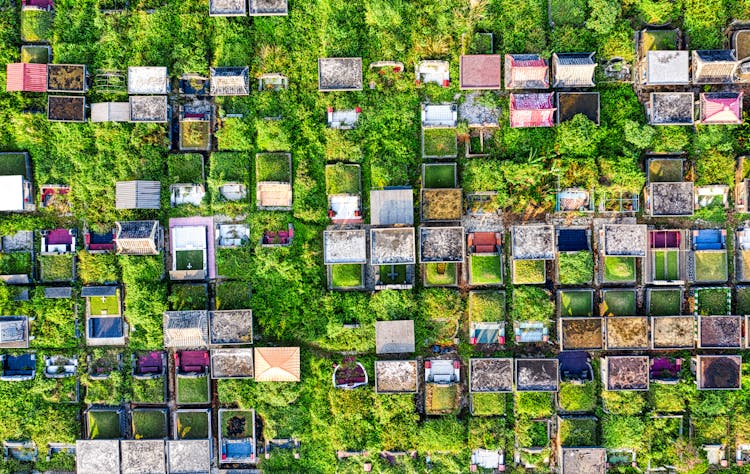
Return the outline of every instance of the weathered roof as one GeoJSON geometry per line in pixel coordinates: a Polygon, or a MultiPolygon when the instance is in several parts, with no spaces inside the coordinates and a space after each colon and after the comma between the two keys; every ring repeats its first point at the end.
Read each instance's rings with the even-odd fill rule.
{"type": "Polygon", "coordinates": [[[511,392],[513,389],[513,358],[471,358],[469,366],[470,370],[470,392],[511,392]]]}
{"type": "Polygon", "coordinates": [[[605,224],[603,228],[604,240],[604,254],[610,256],[633,256],[642,257],[646,255],[647,243],[647,226],[642,224],[605,224]]]}
{"type": "Polygon", "coordinates": [[[208,312],[199,310],[197,311],[170,311],[164,312],[164,347],[203,347],[207,346],[209,342],[208,333],[208,312]]]}
{"type": "Polygon", "coordinates": [[[604,361],[606,373],[605,388],[608,390],[647,390],[649,385],[649,360],[648,356],[607,356],[604,361]]]}
{"type": "Polygon", "coordinates": [[[463,100],[458,107],[458,114],[463,121],[467,121],[470,126],[486,126],[497,127],[499,124],[500,110],[500,106],[490,106],[483,104],[481,100],[477,100],[481,97],[481,92],[473,92],[465,95],[463,100]]]}
{"type": "Polygon", "coordinates": [[[367,262],[366,243],[366,229],[355,229],[353,230],[330,230],[324,231],[324,264],[328,265],[345,263],[350,264],[363,264],[367,262]]]}
{"type": "Polygon", "coordinates": [[[47,71],[48,75],[47,92],[64,92],[73,93],[77,92],[81,93],[86,91],[87,87],[86,80],[86,66],[78,64],[47,64],[47,71]]]}
{"type": "Polygon", "coordinates": [[[370,259],[372,265],[399,264],[415,264],[415,235],[413,226],[405,228],[374,228],[370,230],[370,259]]]}
{"type": "Polygon", "coordinates": [[[20,211],[24,210],[24,186],[25,180],[24,176],[18,175],[10,175],[8,176],[0,176],[0,211],[20,211]]]}
{"type": "Polygon", "coordinates": [[[689,56],[688,51],[672,51],[657,50],[653,51],[648,51],[646,58],[647,69],[646,72],[646,84],[651,85],[674,85],[689,84],[690,80],[689,61],[689,56]]]}
{"type": "Polygon", "coordinates": [[[212,349],[210,358],[212,378],[252,378],[254,375],[253,358],[253,348],[227,348],[225,349],[212,349]]]}
{"type": "Polygon", "coordinates": [[[288,15],[288,4],[287,0],[249,0],[249,15],[254,16],[288,15]]]}
{"type": "Polygon", "coordinates": [[[656,216],[679,216],[692,215],[694,212],[694,182],[678,182],[674,183],[664,182],[651,182],[650,187],[649,199],[651,206],[651,215],[656,216]]]}
{"type": "Polygon", "coordinates": [[[131,96],[129,98],[130,121],[135,122],[148,122],[163,123],[168,121],[168,105],[166,96],[131,96]]]}
{"type": "Polygon", "coordinates": [[[562,448],[562,464],[561,474],[604,474],[607,470],[607,454],[605,448],[562,448]]]}
{"type": "Polygon", "coordinates": [[[84,122],[86,117],[85,107],[86,101],[85,97],[81,96],[60,96],[48,95],[47,117],[49,121],[72,122],[84,122]]]}
{"type": "Polygon", "coordinates": [[[138,440],[124,440],[120,441],[122,474],[153,474],[166,472],[165,461],[165,445],[164,440],[149,440],[142,439],[138,440]]]}
{"type": "Polygon", "coordinates": [[[371,225],[394,225],[399,224],[412,225],[414,221],[414,215],[413,192],[411,188],[370,190],[370,221],[371,225]]]}
{"type": "Polygon", "coordinates": [[[50,299],[62,299],[71,298],[72,294],[72,287],[44,287],[44,297],[50,299]]]}
{"type": "Polygon", "coordinates": [[[700,122],[704,124],[742,124],[742,110],[743,92],[714,92],[712,93],[700,93],[700,122]]]}
{"type": "Polygon", "coordinates": [[[118,440],[76,440],[76,470],[77,474],[92,474],[115,473],[120,472],[120,449],[118,440]]]}
{"type": "Polygon", "coordinates": [[[516,385],[517,390],[522,391],[550,391],[554,392],[558,390],[559,380],[558,370],[559,368],[559,363],[558,359],[515,359],[516,385]]]}
{"type": "Polygon", "coordinates": [[[649,123],[653,125],[691,125],[694,121],[694,97],[692,92],[659,92],[650,94],[649,111],[649,123]]]}
{"type": "Polygon", "coordinates": [[[554,114],[556,109],[554,106],[554,93],[544,93],[518,94],[510,93],[510,124],[512,128],[537,127],[552,127],[554,124],[554,114]]]}
{"type": "Polygon", "coordinates": [[[95,103],[91,104],[91,122],[126,122],[130,120],[130,102],[103,102],[101,103],[95,103]]]}
{"type": "Polygon", "coordinates": [[[261,382],[299,382],[301,370],[300,363],[300,347],[267,347],[259,348],[255,347],[255,380],[261,382]]]}
{"type": "Polygon", "coordinates": [[[420,260],[421,263],[448,263],[452,262],[457,263],[463,262],[465,254],[465,250],[464,227],[431,227],[419,226],[420,260]]]}
{"type": "Polygon", "coordinates": [[[543,224],[515,225],[512,230],[512,252],[513,258],[517,260],[534,259],[553,259],[555,255],[555,239],[554,226],[543,224]]]}
{"type": "Polygon", "coordinates": [[[257,207],[282,208],[288,208],[292,206],[293,200],[293,191],[290,183],[270,182],[257,182],[256,187],[257,207]]]}
{"type": "Polygon", "coordinates": [[[81,291],[81,297],[101,297],[116,296],[118,290],[117,286],[111,285],[106,286],[84,286],[81,291]]]}
{"type": "Polygon", "coordinates": [[[418,369],[416,360],[377,360],[375,363],[375,383],[376,391],[383,393],[412,393],[417,391],[418,385],[418,369]]]}
{"type": "Polygon", "coordinates": [[[249,66],[242,66],[240,67],[219,67],[210,69],[210,94],[213,96],[224,96],[249,95],[249,66]]]}
{"type": "Polygon", "coordinates": [[[167,458],[168,472],[171,474],[201,474],[210,472],[211,468],[211,440],[205,439],[200,440],[167,440],[167,458]]]}
{"type": "Polygon", "coordinates": [[[160,191],[161,185],[159,181],[120,181],[116,183],[116,209],[159,209],[161,205],[160,198],[160,191]]]}
{"type": "Polygon", "coordinates": [[[501,56],[492,54],[490,55],[462,55],[460,58],[460,89],[501,89],[501,56]]]}
{"type": "Polygon", "coordinates": [[[29,335],[29,324],[27,316],[0,316],[0,347],[9,348],[23,348],[28,347],[29,335]]]}
{"type": "Polygon", "coordinates": [[[17,63],[9,63],[6,67],[7,76],[6,85],[6,91],[46,92],[47,88],[47,64],[17,63]]]}
{"type": "Polygon", "coordinates": [[[151,238],[158,228],[159,222],[155,220],[148,220],[146,221],[120,221],[116,222],[117,231],[116,234],[116,242],[125,239],[147,239],[151,238]]]}
{"type": "Polygon", "coordinates": [[[363,86],[362,63],[362,58],[358,57],[350,57],[346,58],[318,58],[318,82],[320,91],[349,91],[362,90],[363,86]]]}
{"type": "Polygon", "coordinates": [[[397,353],[409,353],[414,352],[415,348],[414,320],[400,320],[398,321],[378,321],[375,323],[376,339],[376,354],[397,353]]]}
{"type": "Polygon", "coordinates": [[[600,97],[599,92],[557,92],[558,102],[557,117],[559,123],[570,120],[577,114],[582,114],[599,126],[600,120],[600,97]]]}
{"type": "Polygon", "coordinates": [[[693,50],[692,55],[693,83],[698,84],[725,84],[734,82],[734,73],[738,63],[734,50],[693,50]]]}
{"type": "Polygon", "coordinates": [[[553,53],[552,60],[553,78],[553,88],[579,88],[594,87],[594,73],[597,66],[593,58],[595,53],[553,53]]]}
{"type": "Polygon", "coordinates": [[[168,94],[168,75],[166,67],[132,66],[128,68],[128,94],[168,94]]]}
{"type": "Polygon", "coordinates": [[[539,54],[505,54],[505,89],[545,89],[549,88],[548,70],[548,63],[539,54]]]}
{"type": "Polygon", "coordinates": [[[210,336],[210,340],[211,344],[252,344],[253,340],[253,315],[251,309],[239,309],[235,310],[217,310],[209,312],[210,336]]]}
{"type": "Polygon", "coordinates": [[[244,16],[247,12],[247,7],[246,0],[209,0],[209,16],[244,16]]]}

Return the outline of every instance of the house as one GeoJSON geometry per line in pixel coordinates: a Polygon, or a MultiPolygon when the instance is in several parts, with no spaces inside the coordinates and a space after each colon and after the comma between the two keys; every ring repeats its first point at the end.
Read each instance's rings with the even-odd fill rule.
{"type": "Polygon", "coordinates": [[[517,391],[557,392],[559,384],[559,361],[556,359],[515,359],[515,382],[517,391]]]}
{"type": "Polygon", "coordinates": [[[260,348],[256,347],[254,351],[255,369],[255,380],[259,382],[299,382],[301,370],[300,365],[300,347],[264,347],[260,348]]]}
{"type": "Polygon", "coordinates": [[[327,109],[327,123],[330,128],[335,129],[346,130],[353,129],[356,125],[361,113],[361,108],[357,107],[353,109],[349,109],[337,110],[330,106],[327,109]]]}
{"type": "Polygon", "coordinates": [[[702,92],[699,96],[700,110],[699,123],[707,125],[718,125],[743,124],[742,113],[743,92],[702,92]]]}
{"type": "Polygon", "coordinates": [[[88,90],[87,79],[86,65],[63,64],[47,64],[47,92],[74,93],[84,93],[88,90]]]}
{"type": "Polygon", "coordinates": [[[133,440],[121,440],[120,443],[121,459],[121,474],[137,474],[166,472],[165,449],[165,445],[164,440],[156,439],[137,439],[133,440]]]}
{"type": "Polygon", "coordinates": [[[488,54],[486,55],[464,55],[460,56],[460,89],[465,90],[497,90],[501,89],[501,56],[494,54],[488,54]]]}
{"type": "Polygon", "coordinates": [[[463,263],[465,252],[464,228],[459,226],[445,227],[434,227],[420,226],[419,233],[420,262],[424,264],[428,263],[433,264],[463,263]]]}
{"type": "Polygon", "coordinates": [[[135,353],[131,355],[132,367],[132,374],[135,379],[156,379],[162,377],[165,373],[166,365],[166,354],[162,351],[151,351],[145,352],[135,353]]]}
{"type": "Polygon", "coordinates": [[[668,50],[651,50],[646,52],[643,62],[643,71],[639,79],[644,86],[651,86],[690,85],[690,80],[689,55],[688,51],[668,50]]]}
{"type": "Polygon", "coordinates": [[[90,440],[76,440],[76,472],[79,474],[92,474],[113,473],[120,472],[120,449],[119,440],[92,439],[90,440]]]}
{"type": "Polygon", "coordinates": [[[120,181],[116,182],[116,209],[160,209],[161,205],[161,183],[158,181],[152,181],[137,180],[133,181],[120,181]]]}
{"type": "Polygon", "coordinates": [[[90,253],[105,253],[112,252],[115,248],[115,236],[116,230],[114,229],[107,230],[100,232],[90,229],[86,229],[84,233],[84,245],[86,250],[90,253]]]}
{"type": "Polygon", "coordinates": [[[30,321],[28,316],[0,316],[0,348],[8,349],[13,348],[28,348],[30,339],[30,321]]]}
{"type": "Polygon", "coordinates": [[[648,356],[608,356],[603,358],[601,366],[603,383],[606,390],[611,391],[627,390],[638,391],[647,391],[649,387],[649,360],[648,356]]]}
{"type": "Polygon", "coordinates": [[[288,13],[288,0],[248,0],[249,8],[249,16],[286,16],[288,13]]]}
{"type": "Polygon", "coordinates": [[[367,234],[365,229],[354,229],[350,230],[325,230],[323,235],[324,257],[324,262],[326,266],[329,288],[355,287],[360,288],[364,286],[364,266],[367,262],[367,234]],[[358,275],[357,281],[346,282],[340,273],[348,270],[352,274],[349,279],[354,278],[354,272],[358,275]]]}
{"type": "Polygon", "coordinates": [[[742,361],[740,355],[698,355],[696,359],[696,373],[697,385],[699,390],[740,390],[742,383],[741,384],[742,361]]]}
{"type": "Polygon", "coordinates": [[[253,359],[253,349],[249,348],[223,348],[221,349],[211,349],[210,355],[211,375],[211,379],[246,379],[253,378],[254,374],[253,359]]]}
{"type": "Polygon", "coordinates": [[[0,175],[0,212],[26,212],[36,210],[33,193],[33,186],[31,176],[31,163],[27,152],[6,152],[0,154],[0,166],[3,170],[0,175]]]}
{"type": "Polygon", "coordinates": [[[655,92],[650,94],[649,101],[646,106],[648,119],[651,125],[692,125],[694,122],[694,97],[692,92],[655,92]]]}
{"type": "Polygon", "coordinates": [[[192,310],[190,311],[166,311],[163,315],[164,339],[164,348],[200,348],[209,346],[208,323],[208,312],[204,310],[192,310]]]}
{"type": "Polygon", "coordinates": [[[85,122],[86,118],[86,101],[85,97],[79,96],[56,96],[48,96],[47,115],[48,121],[59,122],[85,122]]]}
{"type": "Polygon", "coordinates": [[[211,440],[207,439],[194,439],[189,440],[166,440],[166,446],[167,464],[168,472],[172,474],[193,474],[197,472],[205,473],[211,471],[211,440]]]}
{"type": "Polygon", "coordinates": [[[286,75],[275,73],[267,73],[261,75],[258,79],[258,91],[277,91],[284,90],[288,89],[288,85],[289,83],[288,78],[286,75]]]}
{"type": "Polygon", "coordinates": [[[376,360],[374,369],[375,377],[375,389],[377,394],[390,393],[416,393],[418,386],[418,369],[416,360],[376,360]]]}
{"type": "Polygon", "coordinates": [[[159,222],[155,220],[151,221],[119,221],[115,223],[116,227],[115,240],[117,254],[128,255],[156,255],[160,252],[161,246],[161,235],[159,222]]]}
{"type": "Polygon", "coordinates": [[[170,89],[168,75],[166,67],[137,66],[128,67],[128,84],[127,91],[129,95],[163,95],[168,94],[170,89]]]}
{"type": "Polygon", "coordinates": [[[248,309],[240,309],[238,310],[215,310],[209,312],[209,323],[210,345],[241,345],[253,343],[253,317],[252,310],[248,309]]]}
{"type": "Polygon", "coordinates": [[[537,54],[505,54],[505,89],[510,90],[545,89],[549,88],[549,69],[548,62],[537,54]]]}
{"type": "Polygon", "coordinates": [[[256,459],[255,432],[255,414],[254,410],[241,410],[219,409],[218,418],[222,428],[218,430],[218,442],[220,451],[219,464],[236,463],[255,463],[256,459]]]}
{"type": "Polygon", "coordinates": [[[42,93],[47,91],[47,64],[19,63],[8,63],[6,67],[7,78],[6,81],[6,92],[37,92],[42,93]]]}
{"type": "Polygon", "coordinates": [[[513,391],[513,358],[471,358],[469,366],[469,388],[471,393],[509,393],[513,391]]]}
{"type": "Polygon", "coordinates": [[[348,57],[344,58],[318,58],[318,90],[322,92],[343,91],[361,91],[363,86],[362,57],[348,57]]]}
{"type": "Polygon", "coordinates": [[[86,339],[87,345],[125,345],[125,325],[122,316],[122,305],[120,291],[117,286],[84,286],[81,292],[81,296],[86,299],[86,339]]]}
{"type": "Polygon", "coordinates": [[[415,350],[414,320],[401,320],[399,321],[378,321],[375,323],[376,343],[376,354],[398,354],[413,353],[415,350]]]}
{"type": "Polygon", "coordinates": [[[76,229],[65,229],[59,228],[52,230],[46,230],[40,231],[41,237],[41,243],[40,250],[42,254],[66,254],[75,252],[76,242],[76,229]]]}
{"type": "Polygon", "coordinates": [[[605,474],[609,465],[607,458],[607,450],[604,448],[578,447],[570,448],[561,446],[559,458],[561,460],[560,469],[560,474],[605,474]]]}
{"type": "Polygon", "coordinates": [[[186,218],[173,218],[169,220],[170,251],[171,261],[170,280],[201,280],[215,277],[215,249],[214,226],[212,218],[195,216],[186,218]]]}
{"type": "Polygon", "coordinates": [[[552,62],[553,88],[586,88],[595,87],[594,76],[597,64],[594,60],[594,52],[590,53],[553,53],[552,58],[552,62]]]}
{"type": "Polygon", "coordinates": [[[400,227],[396,228],[370,228],[370,263],[379,279],[375,289],[389,287],[406,289],[411,287],[413,280],[413,266],[416,262],[415,249],[415,229],[411,227],[400,227]]]}
{"type": "Polygon", "coordinates": [[[166,123],[169,119],[169,108],[167,102],[167,96],[140,96],[130,95],[129,100],[130,116],[129,121],[143,123],[166,123]]]}
{"type": "Polygon", "coordinates": [[[97,102],[91,105],[91,121],[95,123],[104,122],[130,122],[130,102],[97,102]]]}
{"type": "Polygon", "coordinates": [[[599,92],[557,92],[557,120],[558,124],[570,120],[578,114],[582,114],[597,125],[600,125],[600,99],[599,92]]]}
{"type": "Polygon", "coordinates": [[[243,66],[241,67],[224,67],[210,68],[210,96],[240,96],[249,95],[250,86],[249,85],[249,66],[243,66]]]}
{"type": "Polygon", "coordinates": [[[556,108],[554,105],[554,93],[510,93],[510,124],[511,128],[545,127],[550,127],[554,126],[556,108]]]}
{"type": "Polygon", "coordinates": [[[421,106],[421,118],[422,128],[456,128],[458,112],[457,105],[453,103],[431,104],[423,103],[421,106]]]}
{"type": "Polygon", "coordinates": [[[292,158],[291,153],[257,153],[256,158],[256,203],[259,210],[280,210],[285,211],[292,210],[293,199],[292,180],[292,158]],[[274,166],[284,171],[270,171],[274,166]]]}
{"type": "Polygon", "coordinates": [[[693,50],[691,66],[692,72],[692,80],[694,84],[732,84],[735,80],[735,72],[739,64],[734,50],[693,50]]]}
{"type": "Polygon", "coordinates": [[[209,0],[209,16],[245,16],[247,13],[247,0],[209,0]]]}
{"type": "Polygon", "coordinates": [[[416,63],[415,68],[415,81],[417,86],[424,84],[433,83],[444,87],[448,87],[450,83],[450,69],[448,61],[434,60],[421,60],[416,63]]]}
{"type": "MultiPolygon", "coordinates": [[[[7,354],[0,355],[0,381],[26,381],[34,379],[36,371],[36,354],[32,353],[17,354],[19,355],[7,354]]],[[[0,325],[0,335],[4,329],[0,325]]]]}

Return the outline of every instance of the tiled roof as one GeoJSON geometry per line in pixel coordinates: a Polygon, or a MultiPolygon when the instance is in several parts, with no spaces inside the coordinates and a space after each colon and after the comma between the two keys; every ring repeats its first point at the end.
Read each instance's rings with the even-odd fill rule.
{"type": "Polygon", "coordinates": [[[501,64],[500,55],[463,55],[460,59],[460,85],[461,89],[499,89],[501,86],[501,64]]]}
{"type": "Polygon", "coordinates": [[[300,362],[300,347],[264,347],[262,348],[255,348],[255,380],[261,382],[299,382],[301,373],[300,362]]]}
{"type": "Polygon", "coordinates": [[[728,92],[730,93],[701,93],[700,97],[701,113],[701,123],[708,124],[742,124],[742,103],[743,93],[728,92]]]}
{"type": "Polygon", "coordinates": [[[515,54],[517,55],[506,54],[505,59],[505,89],[545,89],[549,87],[548,70],[547,61],[535,54],[515,54]]]}
{"type": "Polygon", "coordinates": [[[552,127],[554,124],[554,113],[556,109],[553,105],[553,93],[544,93],[540,94],[510,94],[510,123],[512,128],[531,127],[552,127]]]}
{"type": "Polygon", "coordinates": [[[571,53],[567,54],[553,54],[553,60],[554,82],[553,87],[560,88],[594,87],[594,72],[596,68],[596,64],[593,59],[593,53],[571,53]]]}
{"type": "Polygon", "coordinates": [[[6,66],[7,76],[6,91],[44,92],[47,90],[47,64],[11,63],[6,66]]]}

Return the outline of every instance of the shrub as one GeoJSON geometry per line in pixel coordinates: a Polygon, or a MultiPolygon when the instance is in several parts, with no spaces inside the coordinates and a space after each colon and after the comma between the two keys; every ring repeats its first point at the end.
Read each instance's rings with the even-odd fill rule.
{"type": "Polygon", "coordinates": [[[550,299],[550,294],[542,288],[530,286],[518,286],[513,289],[512,310],[512,315],[515,320],[520,321],[548,321],[554,315],[554,304],[550,299]]]}
{"type": "Polygon", "coordinates": [[[564,285],[576,285],[590,283],[593,279],[593,254],[589,251],[581,251],[573,253],[561,253],[558,259],[560,283],[564,285]]]}

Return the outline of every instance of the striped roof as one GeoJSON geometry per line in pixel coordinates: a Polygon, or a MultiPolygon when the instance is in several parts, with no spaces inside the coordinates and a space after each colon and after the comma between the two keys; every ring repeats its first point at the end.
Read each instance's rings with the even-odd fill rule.
{"type": "Polygon", "coordinates": [[[255,348],[255,380],[261,382],[299,382],[301,370],[300,365],[300,347],[264,347],[262,348],[255,348]]]}
{"type": "Polygon", "coordinates": [[[548,62],[536,54],[505,54],[505,89],[545,89],[549,87],[548,72],[548,62]]]}
{"type": "Polygon", "coordinates": [[[742,124],[742,103],[743,93],[738,93],[730,92],[728,93],[700,93],[701,118],[701,122],[705,124],[742,124]]]}
{"type": "Polygon", "coordinates": [[[539,94],[510,94],[510,123],[512,128],[535,127],[552,127],[554,124],[554,113],[556,109],[553,104],[554,93],[543,93],[539,94]]]}
{"type": "Polygon", "coordinates": [[[160,209],[160,181],[123,181],[116,183],[116,209],[160,209]]]}
{"type": "Polygon", "coordinates": [[[6,66],[7,77],[6,91],[44,92],[47,90],[47,64],[11,63],[6,66]]]}

